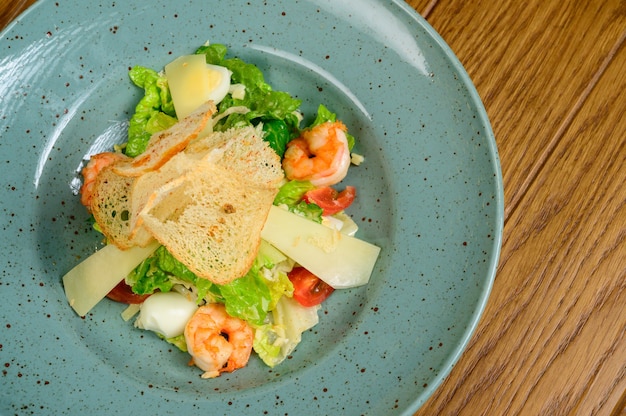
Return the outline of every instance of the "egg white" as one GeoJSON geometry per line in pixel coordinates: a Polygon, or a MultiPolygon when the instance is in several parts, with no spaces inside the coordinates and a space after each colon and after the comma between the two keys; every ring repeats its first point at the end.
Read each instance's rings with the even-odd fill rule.
{"type": "Polygon", "coordinates": [[[230,88],[231,71],[222,66],[206,64],[206,74],[208,87],[206,92],[205,101],[211,100],[216,104],[220,103],[228,93],[230,88]]]}
{"type": "Polygon", "coordinates": [[[183,334],[186,324],[191,318],[198,308],[195,301],[177,292],[172,291],[170,292],[157,292],[146,299],[141,306],[139,315],[135,322],[137,328],[149,330],[160,334],[166,338],[171,338],[183,334]]]}

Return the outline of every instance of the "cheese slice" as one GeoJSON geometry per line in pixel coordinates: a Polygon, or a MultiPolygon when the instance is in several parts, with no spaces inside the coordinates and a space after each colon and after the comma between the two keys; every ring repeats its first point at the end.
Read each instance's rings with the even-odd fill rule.
{"type": "Polygon", "coordinates": [[[272,206],[261,234],[262,238],[335,289],[360,286],[368,283],[380,251],[379,247],[307,219],[278,207],[272,206]]]}
{"type": "Polygon", "coordinates": [[[159,247],[158,243],[154,242],[146,247],[134,247],[127,250],[121,250],[112,244],[107,245],[77,265],[63,277],[63,282],[66,296],[70,305],[79,316],[84,316],[139,264],[159,247]]]}

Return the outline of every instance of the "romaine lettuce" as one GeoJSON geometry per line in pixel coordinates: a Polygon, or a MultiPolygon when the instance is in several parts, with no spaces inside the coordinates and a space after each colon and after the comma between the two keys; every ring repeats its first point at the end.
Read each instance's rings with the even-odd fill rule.
{"type": "Polygon", "coordinates": [[[134,293],[139,294],[150,294],[156,291],[167,292],[171,290],[175,283],[186,283],[195,287],[199,302],[209,297],[214,285],[208,280],[199,278],[184,265],[176,259],[162,246],[156,250],[154,254],[145,260],[127,277],[126,282],[131,286],[134,293]]]}
{"type": "Polygon", "coordinates": [[[265,324],[260,327],[256,328],[253,344],[253,348],[266,365],[273,367],[283,361],[292,352],[300,341],[302,333],[318,323],[318,315],[319,305],[311,307],[305,307],[301,305],[293,299],[288,297],[281,297],[276,307],[272,312],[272,322],[265,324]]]}
{"type": "Polygon", "coordinates": [[[265,134],[264,138],[278,155],[282,160],[286,149],[287,144],[292,138],[287,124],[282,120],[271,120],[264,123],[262,128],[265,134]]]}
{"type": "Polygon", "coordinates": [[[254,325],[260,325],[264,323],[267,313],[275,307],[279,299],[284,295],[291,296],[293,292],[293,287],[286,274],[275,269],[272,256],[265,250],[260,250],[253,266],[246,275],[225,285],[218,285],[197,276],[161,246],[156,250],[154,254],[142,262],[126,279],[127,283],[131,286],[134,293],[141,294],[150,294],[156,291],[168,292],[177,284],[181,283],[193,287],[198,297],[198,303],[205,302],[223,302],[229,315],[245,320],[254,325]]]}
{"type": "Polygon", "coordinates": [[[238,58],[225,58],[227,50],[223,45],[217,44],[201,46],[195,53],[205,55],[207,63],[227,67],[232,73],[231,82],[235,84],[243,84],[245,88],[245,95],[243,99],[236,99],[229,95],[217,106],[220,114],[228,108],[235,106],[245,106],[251,110],[245,114],[232,114],[221,120],[214,128],[221,131],[234,127],[280,120],[284,122],[290,133],[290,137],[297,135],[299,128],[299,118],[293,113],[299,108],[301,101],[282,91],[274,91],[270,85],[265,81],[264,76],[259,68],[238,58]]]}
{"type": "Polygon", "coordinates": [[[173,345],[177,347],[180,351],[185,352],[189,351],[188,350],[185,337],[184,338],[184,334],[179,335],[175,337],[170,338],[166,338],[164,337],[160,334],[155,332],[155,334],[164,340],[173,345]]]}
{"type": "Polygon", "coordinates": [[[231,315],[247,321],[256,326],[261,325],[265,322],[268,312],[274,309],[280,298],[293,295],[293,285],[284,272],[276,270],[271,258],[260,249],[253,265],[246,275],[227,284],[218,286],[227,312],[231,315]]]}
{"type": "MultiPolygon", "coordinates": [[[[174,284],[169,277],[158,265],[158,257],[154,254],[153,254],[136,267],[126,278],[126,283],[131,287],[133,292],[138,295],[151,294],[156,291],[169,292],[172,288],[174,284]]],[[[161,250],[160,247],[157,251],[161,250]]]]}
{"type": "Polygon", "coordinates": [[[142,153],[145,149],[152,134],[166,129],[176,123],[177,121],[173,104],[166,79],[155,71],[151,69],[139,66],[135,66],[129,72],[129,76],[133,83],[144,90],[145,95],[139,102],[135,108],[135,112],[131,118],[128,131],[128,141],[124,152],[130,157],[134,157],[142,153]]]}
{"type": "Polygon", "coordinates": [[[279,190],[274,200],[273,204],[278,206],[281,205],[286,205],[288,210],[318,223],[321,223],[323,210],[317,205],[313,203],[308,203],[302,199],[307,191],[315,189],[315,186],[308,181],[300,181],[294,180],[285,183],[279,190]]]}

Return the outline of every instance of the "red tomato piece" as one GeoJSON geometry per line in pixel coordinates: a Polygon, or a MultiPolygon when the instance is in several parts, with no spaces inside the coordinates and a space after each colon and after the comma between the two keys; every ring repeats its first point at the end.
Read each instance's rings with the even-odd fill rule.
{"type": "Polygon", "coordinates": [[[126,284],[124,280],[123,280],[115,286],[107,295],[108,298],[117,302],[129,304],[138,304],[143,302],[149,295],[138,295],[132,292],[132,290],[130,286],[126,284]]]}
{"type": "Polygon", "coordinates": [[[323,302],[334,290],[333,288],[306,269],[302,267],[295,267],[287,274],[294,287],[293,298],[303,306],[308,307],[317,305],[323,302]]]}
{"type": "Polygon", "coordinates": [[[356,195],[356,188],[352,186],[347,186],[343,191],[339,192],[331,187],[322,187],[306,192],[303,199],[308,203],[313,203],[319,206],[323,209],[323,215],[333,215],[345,209],[352,204],[356,195]]]}

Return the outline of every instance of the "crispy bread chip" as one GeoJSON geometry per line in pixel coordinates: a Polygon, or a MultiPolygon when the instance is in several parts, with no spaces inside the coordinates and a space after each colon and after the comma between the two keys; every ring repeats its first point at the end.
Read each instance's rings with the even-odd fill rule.
{"type": "Polygon", "coordinates": [[[209,101],[200,107],[193,113],[170,128],[160,133],[153,135],[147,147],[146,152],[134,159],[123,157],[113,163],[99,173],[94,182],[92,194],[95,196],[90,204],[90,209],[106,237],[113,243],[121,249],[126,249],[136,245],[144,247],[154,238],[146,231],[136,224],[137,200],[143,197],[133,198],[136,180],[146,173],[154,171],[165,164],[187,146],[206,126],[216,109],[213,103],[209,101]]]}
{"type": "Polygon", "coordinates": [[[147,172],[158,169],[162,166],[175,155],[186,148],[190,141],[196,138],[205,128],[210,120],[212,115],[216,112],[216,108],[212,101],[208,101],[191,114],[168,129],[155,134],[151,137],[146,149],[143,153],[130,161],[123,163],[115,163],[115,169],[116,173],[125,176],[135,177],[147,172]]]}
{"type": "Polygon", "coordinates": [[[280,159],[267,143],[262,139],[263,135],[262,126],[254,127],[232,128],[224,132],[215,132],[203,138],[192,141],[184,153],[189,154],[204,155],[210,152],[221,151],[222,155],[215,163],[230,170],[235,174],[240,175],[255,183],[268,186],[274,186],[280,183],[284,177],[280,159]]]}
{"type": "Polygon", "coordinates": [[[137,218],[136,225],[145,228],[179,260],[200,277],[208,279],[217,284],[224,284],[244,275],[253,263],[261,239],[260,234],[281,181],[284,177],[279,158],[262,138],[261,128],[246,127],[211,134],[206,138],[193,141],[184,152],[171,159],[163,168],[140,177],[133,188],[133,214],[137,218]]]}
{"type": "Polygon", "coordinates": [[[130,216],[131,210],[130,191],[136,178],[120,176],[114,170],[112,165],[108,165],[99,172],[93,184],[91,204],[91,211],[95,220],[106,237],[109,241],[114,243],[119,249],[127,249],[137,244],[133,243],[130,238],[130,216]]]}
{"type": "Polygon", "coordinates": [[[153,237],[143,226],[143,221],[138,214],[144,207],[155,191],[184,174],[185,172],[193,167],[194,160],[183,153],[179,153],[171,158],[167,163],[163,165],[160,169],[148,172],[136,178],[130,190],[131,207],[130,230],[130,240],[144,241],[153,237]]]}
{"type": "MultiPolygon", "coordinates": [[[[217,284],[224,284],[244,275],[250,268],[257,254],[261,238],[261,232],[280,183],[284,177],[279,157],[262,138],[263,134],[261,127],[248,127],[231,129],[225,132],[214,132],[197,139],[206,121],[198,113],[183,120],[181,127],[173,127],[148,146],[149,155],[117,161],[102,170],[96,180],[92,209],[96,220],[109,240],[121,249],[147,245],[155,239],[163,245],[180,261],[200,277],[208,279],[217,284]],[[185,138],[174,139],[175,134],[185,138]]],[[[204,111],[210,116],[211,106],[207,105],[204,111]]]]}
{"type": "Polygon", "coordinates": [[[209,162],[203,159],[191,171],[162,187],[153,194],[139,215],[143,220],[143,224],[169,252],[197,275],[218,284],[225,284],[246,274],[255,259],[260,242],[260,235],[274,198],[278,190],[276,187],[260,186],[232,173],[229,169],[209,162]]]}

